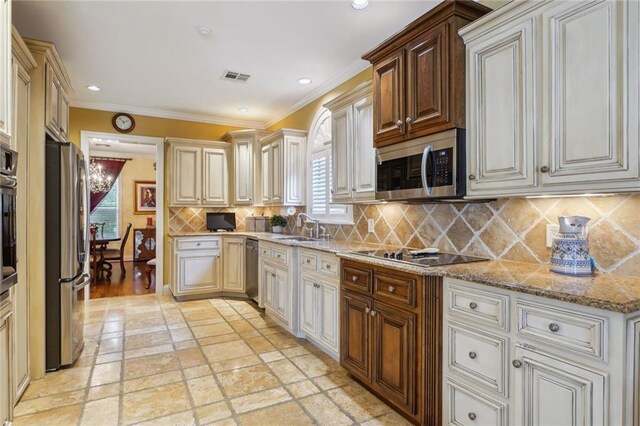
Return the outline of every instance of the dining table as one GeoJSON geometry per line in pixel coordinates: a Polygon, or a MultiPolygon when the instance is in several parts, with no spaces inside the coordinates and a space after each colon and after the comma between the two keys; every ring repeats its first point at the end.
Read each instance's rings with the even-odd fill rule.
{"type": "Polygon", "coordinates": [[[122,237],[115,233],[106,233],[97,231],[95,237],[95,245],[96,255],[98,256],[95,274],[96,274],[96,278],[102,279],[105,273],[108,280],[111,276],[112,272],[112,265],[108,262],[104,260],[103,251],[108,248],[109,243],[121,241],[122,237]]]}

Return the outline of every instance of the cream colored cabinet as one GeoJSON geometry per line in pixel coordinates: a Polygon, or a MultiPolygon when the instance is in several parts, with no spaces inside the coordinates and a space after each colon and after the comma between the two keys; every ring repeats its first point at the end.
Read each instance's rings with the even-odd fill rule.
{"type": "Polygon", "coordinates": [[[477,20],[460,31],[466,44],[467,66],[467,154],[468,198],[599,192],[637,191],[640,187],[639,133],[636,124],[639,120],[640,40],[640,3],[607,0],[590,2],[513,2],[477,20]]]}
{"type": "Polygon", "coordinates": [[[443,323],[445,340],[443,344],[443,424],[541,425],[638,425],[640,361],[640,312],[624,314],[515,292],[449,278],[444,278],[443,323]]]}
{"type": "Polygon", "coordinates": [[[12,385],[11,380],[11,370],[12,352],[11,337],[12,307],[10,299],[7,296],[4,300],[0,301],[0,424],[3,425],[12,420],[12,408],[11,389],[12,385]]]}
{"type": "Polygon", "coordinates": [[[233,182],[231,186],[233,194],[231,198],[233,205],[251,205],[260,201],[256,195],[261,193],[261,185],[263,181],[261,171],[261,153],[259,141],[262,137],[267,136],[269,132],[250,129],[229,132],[223,136],[223,140],[232,144],[233,166],[233,182]]]}
{"type": "Polygon", "coordinates": [[[260,271],[261,269],[259,287],[261,295],[260,299],[262,302],[262,307],[269,308],[273,309],[274,304],[273,302],[274,288],[275,272],[275,268],[267,263],[261,260],[260,271]]]}
{"type": "Polygon", "coordinates": [[[375,199],[376,159],[373,144],[373,120],[372,83],[369,81],[344,94],[324,106],[331,110],[332,152],[332,202],[351,203],[361,201],[369,201],[375,199]]]}
{"type": "Polygon", "coordinates": [[[173,269],[170,274],[171,279],[170,286],[173,295],[178,298],[186,296],[205,296],[222,291],[222,266],[221,261],[222,237],[175,237],[170,239],[171,254],[172,258],[171,263],[173,269]]]}
{"type": "Polygon", "coordinates": [[[304,333],[306,338],[310,340],[335,359],[339,359],[339,280],[338,276],[339,266],[339,259],[333,254],[310,249],[302,248],[300,252],[300,267],[299,274],[300,292],[299,311],[300,329],[304,333]]]}
{"type": "Polygon", "coordinates": [[[307,160],[306,155],[306,132],[289,129],[282,129],[272,134],[260,139],[261,149],[261,162],[260,166],[262,179],[261,188],[261,198],[263,205],[300,206],[305,204],[305,189],[306,167],[307,160]]]}
{"type": "Polygon", "coordinates": [[[47,62],[45,66],[46,85],[45,90],[45,125],[50,134],[59,141],[69,141],[68,135],[69,117],[68,85],[67,80],[63,75],[60,67],[55,65],[55,62],[47,62]]]}
{"type": "Polygon", "coordinates": [[[245,293],[245,237],[239,237],[223,236],[223,292],[245,293]]]}
{"type": "Polygon", "coordinates": [[[12,45],[11,1],[5,1],[0,4],[0,102],[0,141],[11,145],[12,129],[11,130],[12,122],[12,92],[13,88],[12,83],[12,57],[11,53],[12,45]]]}
{"type": "Polygon", "coordinates": [[[228,187],[229,189],[228,144],[222,142],[175,139],[166,139],[169,146],[169,179],[168,187],[171,206],[209,206],[224,207],[229,205],[228,187]]]}
{"type": "Polygon", "coordinates": [[[277,315],[284,321],[289,323],[292,315],[292,307],[290,301],[290,286],[291,286],[288,269],[282,268],[275,268],[275,275],[273,283],[273,312],[277,315]]]}

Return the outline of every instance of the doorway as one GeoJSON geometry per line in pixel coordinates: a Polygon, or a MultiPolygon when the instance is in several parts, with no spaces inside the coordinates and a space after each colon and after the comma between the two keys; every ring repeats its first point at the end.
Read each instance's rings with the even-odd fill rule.
{"type": "Polygon", "coordinates": [[[96,278],[89,285],[88,297],[92,298],[147,294],[164,294],[163,265],[164,227],[164,139],[157,138],[118,134],[81,131],[81,147],[94,176],[89,209],[93,231],[92,254],[86,271],[96,278]]]}

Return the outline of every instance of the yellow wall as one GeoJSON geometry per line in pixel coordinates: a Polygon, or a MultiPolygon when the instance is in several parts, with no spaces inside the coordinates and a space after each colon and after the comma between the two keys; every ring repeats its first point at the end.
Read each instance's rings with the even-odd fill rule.
{"type": "MultiPolygon", "coordinates": [[[[241,129],[236,127],[180,120],[161,118],[138,115],[133,114],[136,124],[134,130],[129,134],[133,135],[153,137],[168,137],[211,140],[219,140],[226,132],[241,129]]],[[[70,141],[80,146],[80,131],[87,131],[113,133],[118,133],[111,124],[114,112],[71,107],[70,112],[70,141]]]]}
{"type": "Polygon", "coordinates": [[[307,105],[296,111],[267,129],[273,131],[283,128],[288,128],[304,130],[308,130],[317,111],[326,103],[332,100],[343,93],[372,78],[373,74],[372,68],[370,67],[345,82],[334,89],[321,96],[307,105]]]}
{"type": "Polygon", "coordinates": [[[132,223],[132,230],[129,236],[125,250],[125,259],[133,259],[133,229],[146,227],[146,221],[149,216],[153,217],[155,225],[155,214],[150,214],[138,215],[134,214],[134,181],[156,181],[156,172],[153,167],[154,159],[138,158],[134,158],[126,163],[119,177],[120,181],[120,235],[124,236],[127,224],[132,223]]]}

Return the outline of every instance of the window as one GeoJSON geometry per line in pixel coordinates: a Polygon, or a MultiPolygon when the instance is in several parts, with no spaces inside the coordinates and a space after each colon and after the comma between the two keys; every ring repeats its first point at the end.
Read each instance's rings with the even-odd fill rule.
{"type": "Polygon", "coordinates": [[[310,185],[308,205],[308,213],[311,217],[319,219],[324,223],[339,224],[353,224],[353,215],[351,206],[336,204],[331,204],[332,175],[331,170],[332,163],[331,152],[331,112],[327,109],[323,108],[316,116],[309,133],[310,155],[310,185]]]}
{"type": "Polygon", "coordinates": [[[104,197],[90,216],[90,222],[97,224],[104,224],[104,229],[99,225],[98,232],[103,230],[105,234],[119,234],[119,179],[116,179],[108,194],[104,197]]]}

